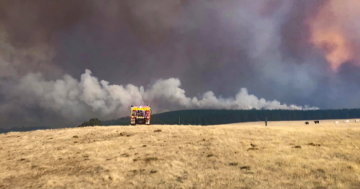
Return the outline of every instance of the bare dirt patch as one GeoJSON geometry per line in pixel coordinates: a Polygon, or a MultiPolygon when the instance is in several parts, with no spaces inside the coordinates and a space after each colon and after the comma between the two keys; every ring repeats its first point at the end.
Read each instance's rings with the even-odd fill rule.
{"type": "Polygon", "coordinates": [[[239,164],[236,162],[233,162],[229,163],[229,166],[237,166],[239,164]]]}
{"type": "Polygon", "coordinates": [[[309,146],[322,146],[320,144],[308,143],[309,146]]]}

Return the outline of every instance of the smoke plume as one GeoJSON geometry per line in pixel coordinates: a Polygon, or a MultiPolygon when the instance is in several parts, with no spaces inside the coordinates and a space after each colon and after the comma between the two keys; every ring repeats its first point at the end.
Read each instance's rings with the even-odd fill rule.
{"type": "Polygon", "coordinates": [[[355,49],[353,45],[358,45],[359,41],[359,27],[357,23],[351,24],[350,22],[360,17],[360,1],[351,1],[331,0],[321,9],[315,18],[311,23],[312,38],[311,41],[319,48],[323,51],[327,61],[331,64],[331,68],[335,71],[343,64],[349,61],[353,61],[357,64],[360,64],[358,55],[355,54],[355,49]]]}
{"type": "Polygon", "coordinates": [[[73,125],[93,117],[104,119],[111,119],[128,115],[129,105],[148,104],[157,112],[182,109],[206,108],[223,109],[277,109],[360,108],[360,88],[359,78],[360,57],[356,52],[360,49],[359,26],[357,19],[359,18],[360,2],[351,0],[269,0],[237,1],[177,0],[173,1],[157,0],[149,2],[137,0],[76,0],[64,0],[60,1],[38,0],[27,1],[15,0],[0,0],[0,127],[51,125],[56,126],[73,125]]]}
{"type": "Polygon", "coordinates": [[[20,79],[19,84],[13,89],[11,97],[17,100],[12,106],[18,106],[31,107],[36,106],[47,111],[55,112],[70,121],[78,121],[83,119],[87,116],[91,116],[96,115],[101,118],[108,119],[128,115],[130,105],[141,105],[150,104],[155,113],[172,110],[183,109],[250,109],[254,108],[259,109],[316,109],[315,107],[310,108],[283,104],[275,100],[271,101],[267,101],[264,99],[259,99],[255,96],[248,93],[247,89],[242,88],[234,98],[219,98],[211,91],[204,93],[199,99],[196,97],[190,98],[185,95],[185,90],[179,87],[181,84],[179,79],[173,78],[162,80],[158,80],[147,88],[142,86],[138,87],[131,84],[125,86],[121,85],[112,85],[108,82],[103,80],[99,81],[96,77],[92,76],[90,70],[86,70],[81,76],[80,81],[67,74],[60,79],[47,81],[40,72],[39,74],[30,73],[20,79]]]}

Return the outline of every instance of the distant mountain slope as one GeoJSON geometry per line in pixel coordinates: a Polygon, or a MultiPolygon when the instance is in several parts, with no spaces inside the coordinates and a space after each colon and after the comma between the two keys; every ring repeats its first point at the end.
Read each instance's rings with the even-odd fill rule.
{"type": "MultiPolygon", "coordinates": [[[[174,111],[152,115],[151,120],[151,124],[179,124],[179,117],[181,125],[212,125],[234,123],[242,122],[259,121],[265,121],[265,117],[269,121],[303,120],[311,120],[334,119],[341,119],[360,118],[360,109],[339,109],[337,110],[268,110],[188,110],[174,111]]],[[[115,120],[102,121],[102,124],[106,126],[111,125],[130,125],[130,117],[123,117],[115,120]]]]}

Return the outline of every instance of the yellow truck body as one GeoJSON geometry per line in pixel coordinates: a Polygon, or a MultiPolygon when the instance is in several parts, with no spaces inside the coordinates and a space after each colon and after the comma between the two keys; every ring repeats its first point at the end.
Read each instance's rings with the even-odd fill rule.
{"type": "Polygon", "coordinates": [[[144,124],[149,125],[150,123],[151,112],[151,108],[148,106],[131,106],[131,125],[142,124],[144,124]]]}

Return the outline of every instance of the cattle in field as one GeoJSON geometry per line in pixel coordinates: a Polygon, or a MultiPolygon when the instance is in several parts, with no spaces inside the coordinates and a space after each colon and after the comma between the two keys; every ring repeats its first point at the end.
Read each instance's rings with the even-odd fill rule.
{"type": "Polygon", "coordinates": [[[335,124],[339,124],[339,122],[337,121],[335,121],[335,124]]]}
{"type": "Polygon", "coordinates": [[[349,120],[344,120],[344,123],[349,123],[349,120]]]}
{"type": "Polygon", "coordinates": [[[356,123],[360,122],[360,120],[355,120],[356,123]]]}
{"type": "Polygon", "coordinates": [[[319,124],[319,121],[318,120],[313,122],[316,124],[319,124]]]}
{"type": "Polygon", "coordinates": [[[308,123],[310,122],[305,122],[306,125],[310,124],[308,123]]]}

